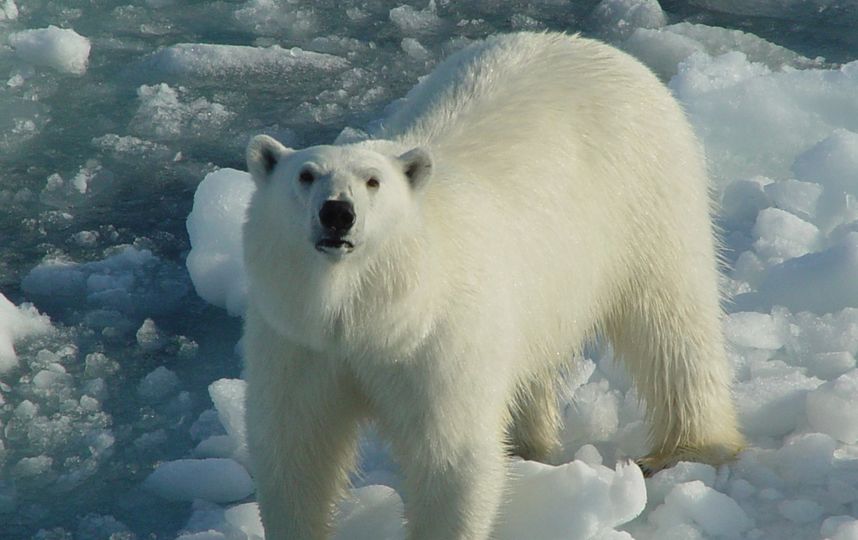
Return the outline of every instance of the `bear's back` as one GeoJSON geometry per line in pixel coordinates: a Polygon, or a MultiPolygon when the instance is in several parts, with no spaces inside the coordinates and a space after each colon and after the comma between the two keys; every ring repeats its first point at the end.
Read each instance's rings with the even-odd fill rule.
{"type": "MultiPolygon", "coordinates": [[[[464,155],[463,163],[469,161],[474,152],[501,159],[519,149],[527,150],[534,137],[560,137],[556,123],[565,121],[582,135],[592,137],[605,133],[613,140],[628,127],[665,115],[682,115],[666,89],[650,71],[631,56],[598,41],[559,33],[525,33],[495,36],[457,52],[442,63],[408,93],[403,102],[384,122],[380,138],[397,140],[409,145],[427,145],[447,161],[464,155]]],[[[566,150],[578,150],[586,141],[577,139],[566,150]]]]}
{"type": "MultiPolygon", "coordinates": [[[[642,268],[658,267],[669,253],[700,251],[711,253],[710,204],[702,153],[683,112],[664,85],[648,69],[632,57],[598,41],[555,33],[521,33],[494,37],[452,55],[419,83],[384,123],[381,136],[406,146],[427,146],[434,155],[435,171],[424,196],[423,212],[436,244],[444,245],[443,261],[469,260],[470,276],[452,267],[445,273],[470,282],[479,278],[509,289],[513,304],[546,306],[544,313],[562,313],[571,304],[584,311],[569,314],[568,328],[576,318],[593,319],[608,307],[604,299],[642,268]]],[[[534,318],[525,324],[536,334],[551,326],[567,326],[566,321],[534,318]]]]}

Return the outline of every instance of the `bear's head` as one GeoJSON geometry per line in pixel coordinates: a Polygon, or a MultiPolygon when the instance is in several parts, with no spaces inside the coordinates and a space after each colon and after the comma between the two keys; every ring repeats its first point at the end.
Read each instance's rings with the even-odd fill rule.
{"type": "Polygon", "coordinates": [[[399,154],[396,145],[388,141],[369,141],[343,146],[316,146],[298,150],[288,148],[269,136],[259,135],[252,139],[247,149],[247,166],[257,187],[253,211],[260,212],[267,228],[273,228],[283,235],[291,250],[307,251],[330,262],[335,262],[364,253],[373,253],[414,211],[413,206],[416,196],[425,186],[432,173],[432,158],[427,150],[417,147],[399,154]]]}

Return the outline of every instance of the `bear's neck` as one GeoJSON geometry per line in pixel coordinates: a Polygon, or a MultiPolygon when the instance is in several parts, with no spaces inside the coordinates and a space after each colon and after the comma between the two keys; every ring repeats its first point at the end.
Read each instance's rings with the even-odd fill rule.
{"type": "Polygon", "coordinates": [[[363,258],[348,259],[332,264],[307,264],[307,258],[296,257],[291,263],[289,271],[279,276],[281,290],[285,293],[280,299],[264,295],[265,287],[255,287],[251,279],[251,288],[257,292],[253,301],[261,308],[260,312],[272,327],[287,338],[314,350],[331,352],[364,350],[366,354],[380,360],[385,358],[395,361],[415,350],[431,332],[439,308],[437,304],[442,295],[434,294],[439,290],[433,282],[442,279],[442,274],[432,267],[434,258],[421,236],[413,233],[389,239],[377,253],[363,258]]]}

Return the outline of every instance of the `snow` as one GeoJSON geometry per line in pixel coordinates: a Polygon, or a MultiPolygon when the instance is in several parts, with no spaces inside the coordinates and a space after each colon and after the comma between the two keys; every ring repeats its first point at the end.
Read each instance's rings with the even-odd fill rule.
{"type": "MultiPolygon", "coordinates": [[[[727,467],[683,463],[645,479],[626,461],[646,453],[647,430],[637,394],[609,348],[597,343],[575,361],[564,383],[562,447],[550,466],[513,460],[496,538],[668,539],[858,539],[858,181],[858,33],[858,12],[851,0],[695,0],[689,3],[625,0],[526,3],[419,1],[326,3],[303,0],[249,0],[209,3],[173,1],[75,3],[0,1],[0,152],[5,160],[0,195],[0,517],[3,539],[181,538],[185,540],[263,540],[248,467],[239,343],[246,291],[239,233],[253,183],[244,171],[242,149],[251,135],[265,131],[296,147],[366,137],[388,106],[445,56],[486,35],[515,29],[580,31],[610,41],[648,64],[680,100],[706,149],[724,244],[725,334],[736,373],[735,397],[749,448],[727,467]]],[[[405,536],[400,473],[384,442],[372,428],[362,435],[361,471],[335,515],[335,539],[402,540],[405,536]]]]}
{"type": "MultiPolygon", "coordinates": [[[[77,75],[81,75],[86,72],[91,46],[90,41],[73,30],[60,28],[52,25],[46,28],[26,30],[9,35],[8,42],[14,48],[17,55],[24,61],[34,65],[48,67],[61,72],[77,75]]],[[[7,2],[3,10],[6,18],[13,19],[17,14],[14,3],[7,2]]]]}

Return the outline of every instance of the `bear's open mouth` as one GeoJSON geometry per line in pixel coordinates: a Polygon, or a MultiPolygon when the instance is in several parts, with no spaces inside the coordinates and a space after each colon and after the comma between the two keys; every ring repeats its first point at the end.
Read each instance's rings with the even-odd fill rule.
{"type": "Polygon", "coordinates": [[[318,251],[325,252],[351,252],[354,248],[354,244],[350,241],[339,238],[324,238],[316,243],[315,246],[318,251]]]}

